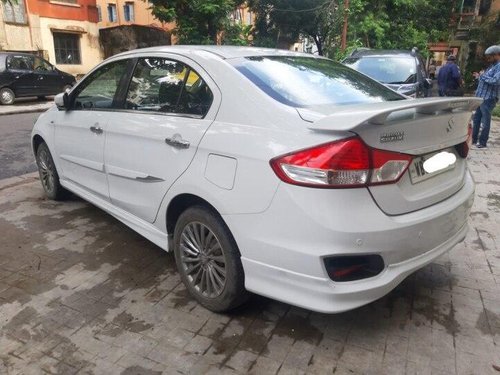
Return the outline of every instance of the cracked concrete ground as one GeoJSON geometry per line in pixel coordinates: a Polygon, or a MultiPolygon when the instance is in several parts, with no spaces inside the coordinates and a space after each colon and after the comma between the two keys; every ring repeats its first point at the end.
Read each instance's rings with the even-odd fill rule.
{"type": "Polygon", "coordinates": [[[176,272],[173,257],[160,249],[100,210],[75,197],[63,202],[52,202],[45,198],[38,180],[33,176],[3,180],[0,186],[0,374],[38,374],[42,373],[81,374],[227,374],[251,372],[257,374],[343,373],[398,374],[500,374],[493,367],[500,365],[500,142],[499,123],[495,123],[489,149],[471,151],[470,165],[478,185],[475,204],[471,216],[471,228],[465,241],[445,256],[409,277],[389,295],[363,308],[337,315],[317,314],[254,295],[247,305],[230,314],[221,315],[208,312],[189,298],[176,272]]]}

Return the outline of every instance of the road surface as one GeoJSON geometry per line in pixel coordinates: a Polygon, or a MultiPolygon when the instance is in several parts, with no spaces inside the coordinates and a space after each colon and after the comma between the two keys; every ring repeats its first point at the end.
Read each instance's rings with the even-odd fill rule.
{"type": "Polygon", "coordinates": [[[30,135],[34,122],[41,113],[28,113],[24,114],[8,115],[0,116],[0,180],[6,178],[17,176],[27,173],[36,171],[36,167],[30,146],[30,135]]]}

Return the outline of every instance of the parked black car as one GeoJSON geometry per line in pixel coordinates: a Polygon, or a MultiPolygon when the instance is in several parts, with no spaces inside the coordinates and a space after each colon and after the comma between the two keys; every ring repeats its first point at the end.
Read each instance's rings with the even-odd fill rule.
{"type": "Polygon", "coordinates": [[[402,94],[413,97],[422,97],[429,96],[432,85],[432,81],[428,76],[423,59],[416,48],[410,51],[404,50],[375,50],[363,48],[364,49],[355,50],[350,56],[343,60],[344,64],[382,83],[388,87],[402,94]]]}
{"type": "Polygon", "coordinates": [[[64,91],[68,88],[72,87],[76,81],[75,77],[70,74],[60,71],[48,62],[40,57],[31,54],[17,53],[5,53],[0,53],[0,103],[6,105],[14,103],[15,98],[22,97],[36,96],[40,99],[48,95],[54,95],[64,91]]]}

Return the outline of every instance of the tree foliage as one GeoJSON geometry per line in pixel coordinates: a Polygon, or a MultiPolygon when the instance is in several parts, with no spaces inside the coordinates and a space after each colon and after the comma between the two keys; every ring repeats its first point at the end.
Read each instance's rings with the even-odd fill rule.
{"type": "Polygon", "coordinates": [[[151,9],[154,16],[164,22],[176,22],[176,27],[174,31],[180,44],[213,44],[217,43],[220,32],[224,30],[228,23],[229,14],[234,10],[237,5],[241,4],[244,0],[151,0],[152,5],[151,9]]]}
{"type": "Polygon", "coordinates": [[[255,36],[255,44],[260,45],[278,47],[296,42],[300,35],[309,37],[314,41],[317,47],[319,54],[323,54],[325,43],[332,43],[338,34],[339,17],[341,13],[339,4],[337,0],[332,1],[318,0],[253,0],[248,3],[256,15],[255,36]]]}
{"type": "Polygon", "coordinates": [[[449,29],[449,23],[455,2],[448,0],[351,0],[349,10],[349,40],[361,40],[365,47],[376,48],[384,48],[409,49],[415,46],[422,50],[426,49],[427,43],[441,40],[446,37],[449,29]]]}
{"type": "Polygon", "coordinates": [[[360,47],[409,49],[415,46],[425,51],[428,42],[441,40],[447,33],[454,2],[449,0],[351,0],[348,10],[343,9],[344,0],[252,0],[249,4],[257,15],[255,44],[279,47],[281,42],[295,41],[299,35],[308,36],[315,41],[319,54],[325,54],[331,57],[341,56],[340,43],[344,12],[348,12],[349,31],[348,36],[348,44],[349,48],[360,47]]]}

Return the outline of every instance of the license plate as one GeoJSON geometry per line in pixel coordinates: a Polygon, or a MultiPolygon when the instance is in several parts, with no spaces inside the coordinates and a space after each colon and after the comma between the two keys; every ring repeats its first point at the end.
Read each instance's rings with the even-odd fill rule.
{"type": "Polygon", "coordinates": [[[409,168],[410,177],[412,184],[419,183],[442,173],[455,168],[456,162],[449,162],[444,164],[443,167],[429,173],[424,166],[425,162],[434,157],[439,156],[437,155],[451,154],[455,157],[455,153],[453,149],[448,149],[441,151],[432,153],[414,158],[409,168]]]}

